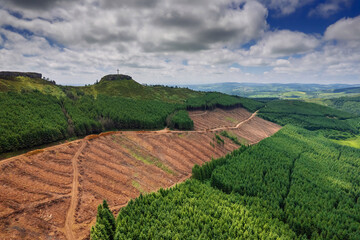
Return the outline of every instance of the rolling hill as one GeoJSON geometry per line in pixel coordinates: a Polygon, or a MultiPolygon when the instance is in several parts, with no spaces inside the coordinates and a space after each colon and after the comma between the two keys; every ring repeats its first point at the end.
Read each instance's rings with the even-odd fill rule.
{"type": "Polygon", "coordinates": [[[360,130],[360,118],[355,109],[358,98],[321,99],[320,104],[294,100],[273,100],[261,101],[214,92],[198,92],[184,88],[142,85],[125,75],[107,75],[95,84],[83,87],[61,86],[31,73],[18,73],[0,78],[0,153],[76,137],[80,139],[51,147],[32,151],[0,162],[0,201],[0,238],[31,239],[159,239],[360,239],[360,150],[356,148],[360,130]]]}
{"type": "Polygon", "coordinates": [[[180,126],[191,126],[191,121],[185,113],[180,118],[175,114],[178,110],[212,108],[217,106],[228,107],[242,106],[253,112],[263,105],[253,100],[217,93],[206,93],[198,92],[187,89],[158,86],[145,86],[138,83],[128,76],[124,75],[109,75],[102,78],[100,82],[93,85],[81,87],[61,86],[40,78],[35,74],[35,78],[22,73],[15,73],[0,80],[1,89],[0,96],[0,113],[1,117],[0,122],[0,153],[36,146],[70,138],[83,136],[104,131],[124,129],[161,129],[170,124],[180,126]],[[178,124],[174,121],[190,122],[187,124],[178,124]]]}
{"type": "Polygon", "coordinates": [[[188,88],[199,91],[215,91],[229,94],[258,99],[268,98],[289,99],[306,99],[321,98],[325,99],[353,95],[359,95],[359,85],[337,84],[309,84],[289,83],[285,84],[281,83],[244,83],[230,82],[228,83],[202,84],[198,85],[184,85],[188,88]]]}

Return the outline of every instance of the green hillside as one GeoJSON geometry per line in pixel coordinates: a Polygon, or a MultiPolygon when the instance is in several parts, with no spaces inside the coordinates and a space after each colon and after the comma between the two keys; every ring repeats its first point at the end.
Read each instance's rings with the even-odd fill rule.
{"type": "Polygon", "coordinates": [[[322,105],[307,102],[291,100],[260,101],[213,92],[198,92],[183,88],[141,85],[126,75],[107,75],[96,84],[82,87],[60,86],[40,78],[18,77],[0,80],[0,152],[7,152],[73,137],[115,129],[159,129],[167,126],[172,128],[191,129],[193,124],[186,110],[193,109],[203,109],[244,107],[250,111],[258,111],[258,116],[284,126],[278,133],[253,146],[244,146],[232,135],[221,133],[236,142],[240,148],[224,157],[193,168],[193,178],[172,188],[145,195],[129,202],[114,218],[105,200],[98,210],[97,220],[91,231],[91,239],[98,239],[352,239],[360,239],[360,156],[359,142],[360,119],[357,110],[358,98],[325,99],[322,105]]]}
{"type": "Polygon", "coordinates": [[[39,78],[33,78],[21,76],[17,76],[19,77],[14,77],[10,79],[1,79],[0,77],[0,92],[27,92],[37,90],[42,93],[45,94],[52,95],[58,97],[64,97],[65,95],[64,91],[58,86],[52,82],[39,78]]]}
{"type": "Polygon", "coordinates": [[[339,145],[313,132],[289,125],[273,136],[254,146],[235,151],[220,160],[214,160],[213,168],[203,169],[195,166],[193,173],[194,178],[173,188],[142,196],[131,202],[120,211],[115,221],[111,215],[98,215],[97,222],[91,231],[92,240],[99,239],[355,239],[359,239],[360,233],[360,150],[339,145]]]}
{"type": "Polygon", "coordinates": [[[0,79],[0,111],[1,115],[0,122],[0,153],[31,147],[73,137],[77,137],[109,130],[146,129],[160,129],[167,126],[179,129],[192,129],[193,124],[186,111],[178,111],[189,109],[207,109],[217,107],[229,108],[242,106],[251,111],[256,110],[263,105],[253,100],[217,93],[208,93],[198,92],[184,88],[179,88],[159,86],[145,86],[138,83],[129,76],[123,75],[107,75],[94,85],[79,87],[57,85],[52,81],[24,76],[12,76],[5,79],[0,79]]]}
{"type": "Polygon", "coordinates": [[[293,100],[282,100],[280,101],[272,101],[267,103],[259,112],[258,116],[270,121],[275,122],[281,125],[291,124],[310,130],[316,130],[320,132],[325,136],[334,139],[344,139],[352,137],[359,133],[359,120],[356,115],[313,103],[293,100]]]}
{"type": "Polygon", "coordinates": [[[354,142],[358,137],[342,140],[331,140],[357,136],[360,128],[360,119],[355,115],[324,106],[300,101],[271,101],[260,107],[259,116],[285,126],[281,131],[253,146],[242,146],[227,156],[193,168],[192,179],[176,187],[139,197],[122,209],[116,218],[110,214],[100,214],[109,210],[101,210],[98,214],[97,221],[91,230],[91,239],[258,239],[360,239],[360,150],[355,148],[354,142]]]}
{"type": "Polygon", "coordinates": [[[360,116],[360,96],[356,96],[354,97],[345,97],[330,99],[324,100],[322,101],[325,105],[345,111],[360,116]]]}
{"type": "Polygon", "coordinates": [[[84,95],[91,95],[96,98],[98,95],[117,96],[136,99],[156,100],[173,103],[184,103],[189,98],[203,96],[205,93],[195,91],[184,88],[179,88],[160,86],[145,86],[138,83],[129,76],[118,74],[120,75],[109,75],[104,77],[98,82],[92,85],[82,86],[78,87],[74,86],[65,86],[57,85],[53,82],[38,78],[34,78],[22,76],[14,77],[7,79],[0,79],[0,92],[25,92],[37,90],[44,94],[52,95],[59,98],[61,97],[78,98],[84,95]]]}

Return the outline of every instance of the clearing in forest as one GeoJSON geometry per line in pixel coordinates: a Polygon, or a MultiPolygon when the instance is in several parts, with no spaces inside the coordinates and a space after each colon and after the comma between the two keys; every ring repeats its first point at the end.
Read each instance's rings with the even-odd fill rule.
{"type": "Polygon", "coordinates": [[[0,239],[81,239],[88,238],[91,225],[93,225],[97,211],[97,207],[105,198],[115,214],[131,199],[138,197],[142,193],[146,193],[169,187],[190,177],[192,168],[196,164],[201,164],[215,158],[223,156],[239,147],[235,142],[228,137],[223,136],[222,132],[227,132],[228,136],[235,137],[242,143],[252,144],[256,143],[278,131],[280,126],[257,117],[256,113],[252,114],[241,108],[231,110],[193,111],[189,113],[194,122],[194,131],[172,131],[168,130],[154,131],[137,131],[115,132],[86,137],[86,138],[14,157],[0,162],[0,239]]]}

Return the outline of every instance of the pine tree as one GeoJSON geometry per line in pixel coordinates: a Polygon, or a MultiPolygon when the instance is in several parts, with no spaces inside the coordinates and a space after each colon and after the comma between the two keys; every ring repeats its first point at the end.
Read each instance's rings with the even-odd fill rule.
{"type": "Polygon", "coordinates": [[[98,205],[98,211],[95,225],[91,230],[91,239],[94,240],[113,240],[114,238],[116,228],[115,223],[115,219],[109,208],[108,204],[107,203],[104,199],[103,204],[98,205]]]}

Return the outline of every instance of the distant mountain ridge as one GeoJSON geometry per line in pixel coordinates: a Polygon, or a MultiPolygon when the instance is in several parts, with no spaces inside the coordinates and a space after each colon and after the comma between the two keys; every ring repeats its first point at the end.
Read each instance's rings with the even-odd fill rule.
{"type": "Polygon", "coordinates": [[[309,98],[318,98],[341,97],[343,93],[360,93],[360,84],[312,84],[290,83],[248,83],[227,82],[223,83],[206,84],[188,85],[181,85],[181,87],[186,87],[193,90],[200,91],[216,91],[228,94],[236,95],[244,97],[257,98],[277,98],[286,99],[309,98]]]}

